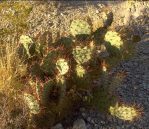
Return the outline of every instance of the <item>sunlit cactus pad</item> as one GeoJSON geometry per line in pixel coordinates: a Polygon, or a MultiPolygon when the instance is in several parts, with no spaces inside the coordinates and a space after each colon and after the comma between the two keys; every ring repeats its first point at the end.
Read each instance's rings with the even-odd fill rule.
{"type": "Polygon", "coordinates": [[[19,43],[20,41],[21,45],[22,43],[26,51],[28,56],[30,57],[31,56],[29,51],[29,47],[33,42],[31,38],[29,36],[25,35],[21,35],[20,38],[19,43]]]}
{"type": "Polygon", "coordinates": [[[125,105],[119,106],[117,103],[116,105],[112,107],[112,105],[109,110],[110,110],[111,115],[115,116],[123,120],[126,120],[131,121],[135,118],[138,117],[139,113],[134,107],[132,107],[125,105]]]}
{"type": "Polygon", "coordinates": [[[21,35],[20,38],[20,43],[24,44],[22,45],[27,45],[34,42],[32,40],[29,36],[25,35],[21,35]]]}
{"type": "Polygon", "coordinates": [[[109,42],[112,46],[114,46],[119,49],[120,49],[123,44],[122,40],[121,39],[121,38],[117,32],[112,31],[108,31],[105,36],[105,41],[109,42]]]}
{"type": "Polygon", "coordinates": [[[66,60],[62,58],[60,59],[58,59],[56,63],[56,67],[58,70],[60,75],[64,75],[68,72],[69,68],[69,66],[66,60]]]}
{"type": "Polygon", "coordinates": [[[24,95],[25,104],[26,103],[29,109],[31,114],[38,114],[40,110],[40,108],[38,102],[35,98],[35,97],[30,94],[26,93],[24,95]]]}
{"type": "Polygon", "coordinates": [[[82,67],[84,66],[78,65],[76,67],[76,73],[78,77],[83,77],[86,73],[85,69],[82,67]]]}
{"type": "Polygon", "coordinates": [[[81,20],[73,20],[71,23],[70,27],[70,31],[73,36],[84,34],[90,34],[91,32],[91,28],[89,24],[85,21],[81,20]]]}
{"type": "Polygon", "coordinates": [[[92,49],[90,47],[86,46],[82,48],[81,46],[76,46],[73,50],[73,56],[76,61],[78,64],[82,64],[88,62],[92,57],[92,49]]]}

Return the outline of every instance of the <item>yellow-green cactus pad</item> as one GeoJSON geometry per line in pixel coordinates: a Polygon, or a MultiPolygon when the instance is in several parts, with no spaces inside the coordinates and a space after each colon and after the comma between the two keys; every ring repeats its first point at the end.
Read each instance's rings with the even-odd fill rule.
{"type": "Polygon", "coordinates": [[[71,23],[70,27],[70,31],[73,36],[79,35],[82,34],[90,34],[91,32],[91,28],[89,24],[85,21],[81,20],[73,20],[71,23]]]}
{"type": "Polygon", "coordinates": [[[19,43],[20,41],[21,45],[22,43],[26,51],[28,56],[30,57],[29,49],[29,45],[33,43],[32,39],[28,36],[24,35],[21,35],[20,38],[19,43]]]}
{"type": "Polygon", "coordinates": [[[29,109],[31,114],[38,114],[40,110],[38,102],[35,98],[35,97],[30,94],[26,93],[24,95],[25,104],[26,103],[29,109]]]}
{"type": "Polygon", "coordinates": [[[73,49],[73,52],[72,53],[74,58],[78,64],[82,64],[87,62],[91,59],[92,55],[92,49],[90,47],[86,46],[82,48],[83,47],[77,46],[73,49]]]}
{"type": "Polygon", "coordinates": [[[121,38],[117,32],[112,31],[108,31],[105,36],[105,41],[110,42],[111,45],[116,47],[116,48],[120,49],[120,48],[123,44],[122,40],[121,39],[121,38]]]}
{"type": "Polygon", "coordinates": [[[85,74],[86,72],[84,68],[80,65],[77,65],[76,68],[76,72],[77,76],[82,78],[85,74]]]}
{"type": "Polygon", "coordinates": [[[118,117],[119,119],[131,121],[138,116],[138,112],[134,107],[124,106],[126,105],[119,106],[117,103],[115,106],[111,106],[109,109],[109,110],[111,114],[112,115],[118,117]]]}
{"type": "Polygon", "coordinates": [[[56,63],[56,67],[58,70],[60,75],[65,75],[69,70],[69,66],[66,60],[62,58],[61,58],[59,59],[58,59],[56,63]]]}
{"type": "Polygon", "coordinates": [[[20,43],[24,44],[22,45],[27,45],[34,42],[32,40],[29,36],[23,35],[21,35],[20,38],[20,43]]]}

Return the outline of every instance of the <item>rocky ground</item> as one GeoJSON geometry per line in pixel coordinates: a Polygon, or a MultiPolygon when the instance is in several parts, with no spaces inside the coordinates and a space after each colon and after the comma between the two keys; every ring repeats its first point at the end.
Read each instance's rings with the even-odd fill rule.
{"type": "MultiPolygon", "coordinates": [[[[125,11],[119,12],[115,15],[118,15],[120,12],[122,17],[128,10],[129,12],[128,16],[124,16],[124,21],[129,19],[126,18],[130,17],[130,13],[135,16],[133,17],[133,28],[134,34],[137,34],[141,37],[141,41],[137,43],[136,48],[136,53],[134,57],[127,61],[121,62],[118,66],[111,70],[112,74],[117,72],[124,71],[128,74],[127,75],[123,80],[119,87],[116,89],[116,93],[119,97],[120,100],[124,103],[130,105],[135,105],[142,108],[142,112],[143,112],[139,118],[131,122],[122,120],[110,115],[106,115],[97,111],[94,110],[80,109],[80,113],[78,118],[74,122],[72,126],[72,127],[67,128],[74,129],[148,129],[149,127],[149,30],[148,32],[149,26],[149,19],[147,15],[146,19],[141,12],[139,12],[143,6],[141,8],[135,9],[140,5],[138,4],[143,5],[145,4],[140,2],[133,6],[133,9],[127,9],[125,13],[122,13],[125,11]],[[134,9],[134,13],[130,12],[134,9]]],[[[52,128],[55,129],[62,129],[64,128],[61,123],[52,128]]],[[[125,22],[116,21],[114,24],[125,24],[125,22]]],[[[117,7],[116,6],[115,10],[113,5],[113,12],[114,10],[115,12],[117,7]]],[[[122,9],[126,9],[125,5],[122,9]]],[[[110,7],[113,4],[109,4],[110,7]]],[[[129,23],[131,22],[126,22],[129,23]]]]}

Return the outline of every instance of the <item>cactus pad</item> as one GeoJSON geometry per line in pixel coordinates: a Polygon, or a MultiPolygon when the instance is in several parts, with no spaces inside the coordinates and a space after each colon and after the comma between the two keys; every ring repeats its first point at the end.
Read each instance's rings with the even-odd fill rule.
{"type": "Polygon", "coordinates": [[[87,62],[91,59],[92,53],[92,49],[86,46],[82,48],[83,47],[77,46],[73,49],[73,56],[74,58],[78,64],[82,64],[87,62]]]}
{"type": "Polygon", "coordinates": [[[56,63],[56,67],[58,70],[60,75],[64,75],[68,72],[69,68],[69,66],[66,60],[62,58],[58,59],[56,63]]]}
{"type": "Polygon", "coordinates": [[[26,51],[28,56],[30,57],[31,56],[29,50],[31,48],[29,48],[32,43],[33,43],[32,39],[28,36],[24,35],[21,35],[20,38],[19,43],[20,41],[21,45],[22,43],[26,51]]]}
{"type": "Polygon", "coordinates": [[[120,49],[120,48],[123,44],[122,40],[121,39],[121,38],[117,32],[112,31],[108,31],[105,36],[105,41],[110,42],[111,45],[116,47],[116,48],[120,49]]]}
{"type": "Polygon", "coordinates": [[[77,76],[82,78],[85,74],[86,72],[84,68],[80,65],[77,65],[76,68],[76,72],[77,76]]]}
{"type": "Polygon", "coordinates": [[[120,106],[117,104],[113,107],[111,106],[109,110],[110,110],[111,115],[113,115],[121,119],[126,120],[132,121],[132,120],[138,116],[138,111],[133,107],[126,106],[124,105],[120,106]]]}
{"type": "Polygon", "coordinates": [[[38,102],[35,98],[35,97],[30,94],[26,93],[24,95],[24,99],[29,109],[31,114],[38,114],[40,110],[38,102]]]}
{"type": "Polygon", "coordinates": [[[81,20],[73,20],[70,26],[70,31],[73,36],[79,35],[82,34],[90,34],[91,32],[91,28],[89,24],[85,21],[81,20]]]}

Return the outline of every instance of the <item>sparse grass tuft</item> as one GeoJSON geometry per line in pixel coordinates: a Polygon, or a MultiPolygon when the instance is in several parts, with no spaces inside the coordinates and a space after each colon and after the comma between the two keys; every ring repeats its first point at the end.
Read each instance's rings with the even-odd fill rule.
{"type": "Polygon", "coordinates": [[[8,43],[4,45],[6,46],[1,47],[3,46],[0,47],[1,52],[0,55],[0,94],[1,98],[0,103],[0,127],[1,129],[14,128],[24,128],[27,124],[26,125],[27,115],[27,111],[24,104],[21,96],[21,92],[20,92],[24,85],[23,84],[20,80],[21,77],[25,75],[26,71],[26,67],[20,60],[17,55],[16,51],[17,47],[16,48],[15,42],[13,45],[8,43]]]}

